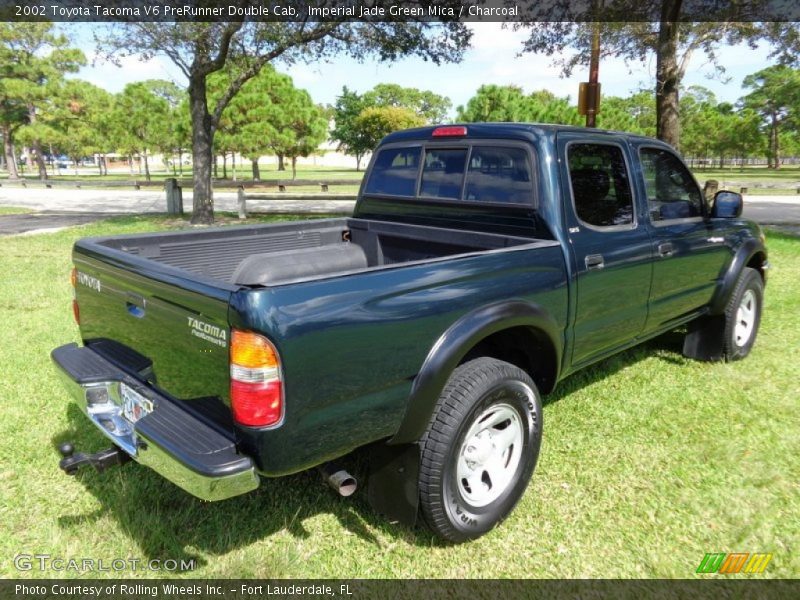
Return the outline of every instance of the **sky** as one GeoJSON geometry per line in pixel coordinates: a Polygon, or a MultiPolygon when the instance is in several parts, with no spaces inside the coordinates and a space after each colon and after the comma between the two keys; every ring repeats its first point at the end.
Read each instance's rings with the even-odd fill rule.
{"type": "MultiPolygon", "coordinates": [[[[360,64],[349,57],[340,57],[331,61],[289,65],[277,63],[275,68],[292,76],[295,86],[308,90],[316,103],[333,104],[345,85],[352,90],[362,93],[381,83],[395,83],[403,86],[430,90],[450,98],[453,104],[451,116],[455,116],[455,107],[466,104],[482,84],[516,85],[529,92],[545,89],[559,96],[569,96],[575,101],[579,82],[588,80],[588,70],[576,69],[570,78],[562,78],[558,67],[552,64],[553,57],[530,54],[519,55],[526,32],[502,28],[501,23],[478,23],[469,25],[473,30],[472,46],[461,63],[437,66],[416,58],[403,59],[395,63],[382,63],[369,59],[360,64]]],[[[165,56],[144,62],[132,57],[124,59],[121,67],[96,59],[91,33],[85,25],[65,25],[65,30],[84,51],[91,62],[75,76],[116,93],[128,83],[145,79],[169,79],[185,86],[185,78],[165,56]]],[[[701,52],[694,55],[687,70],[683,86],[700,85],[712,90],[719,101],[734,102],[746,93],[741,86],[744,77],[770,65],[767,47],[752,48],[742,45],[725,47],[720,52],[720,63],[726,70],[724,78],[712,77],[714,69],[701,52]]],[[[652,57],[646,63],[635,62],[627,65],[620,59],[606,58],[601,61],[599,73],[603,96],[626,96],[642,89],[652,89],[654,85],[655,61],[652,57]]]]}

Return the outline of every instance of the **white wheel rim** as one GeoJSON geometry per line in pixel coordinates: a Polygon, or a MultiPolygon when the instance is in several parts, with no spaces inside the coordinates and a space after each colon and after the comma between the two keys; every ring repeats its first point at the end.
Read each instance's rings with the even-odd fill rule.
{"type": "Polygon", "coordinates": [[[734,329],[734,335],[736,347],[742,347],[748,343],[752,336],[755,323],[757,300],[755,294],[752,290],[748,289],[743,295],[736,313],[736,321],[734,329]]]}
{"type": "Polygon", "coordinates": [[[523,423],[518,411],[506,403],[499,403],[487,408],[475,419],[467,432],[457,457],[457,486],[462,497],[472,506],[481,507],[488,505],[502,495],[515,480],[514,476],[521,459],[523,440],[523,423]]]}

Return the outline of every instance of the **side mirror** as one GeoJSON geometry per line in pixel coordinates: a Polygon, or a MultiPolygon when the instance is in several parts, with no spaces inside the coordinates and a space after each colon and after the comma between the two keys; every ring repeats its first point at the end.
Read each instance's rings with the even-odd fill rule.
{"type": "Polygon", "coordinates": [[[741,216],[743,205],[743,198],[741,194],[729,191],[718,191],[714,197],[714,201],[711,213],[711,218],[736,218],[741,216]]]}

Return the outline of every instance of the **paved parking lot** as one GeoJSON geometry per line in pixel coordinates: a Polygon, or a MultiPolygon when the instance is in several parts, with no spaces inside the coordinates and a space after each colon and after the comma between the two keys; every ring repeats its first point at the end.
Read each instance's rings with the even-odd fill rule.
{"type": "MultiPolygon", "coordinates": [[[[24,207],[36,211],[36,214],[0,216],[0,235],[4,235],[41,230],[45,231],[90,222],[116,214],[166,213],[166,200],[164,191],[50,189],[40,188],[17,188],[0,186],[0,206],[24,207]]],[[[744,215],[762,224],[779,225],[800,230],[800,196],[746,196],[744,215]]],[[[343,200],[327,200],[316,198],[312,200],[248,200],[248,210],[263,212],[290,213],[312,213],[349,214],[355,202],[343,200]]],[[[233,192],[216,192],[215,197],[216,210],[237,212],[237,195],[233,192]]],[[[184,207],[190,211],[192,202],[192,191],[184,189],[184,207]]]]}

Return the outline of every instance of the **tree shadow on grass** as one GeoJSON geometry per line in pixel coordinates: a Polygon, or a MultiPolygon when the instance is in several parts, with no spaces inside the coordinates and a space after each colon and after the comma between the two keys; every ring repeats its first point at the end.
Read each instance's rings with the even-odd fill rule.
{"type": "MultiPolygon", "coordinates": [[[[60,527],[78,532],[110,514],[139,546],[148,559],[195,560],[199,567],[204,562],[192,549],[211,555],[221,555],[284,531],[296,539],[308,539],[312,534],[303,526],[306,519],[322,514],[334,515],[343,530],[370,544],[381,546],[376,531],[418,546],[445,545],[420,526],[413,528],[390,523],[368,505],[365,482],[368,473],[369,447],[357,451],[339,461],[345,468],[356,476],[362,487],[353,497],[344,500],[327,487],[315,470],[275,479],[262,480],[262,486],[254,492],[224,501],[210,503],[194,498],[147,468],[131,463],[101,474],[84,467],[77,476],[86,489],[98,499],[103,508],[87,513],[74,515],[66,505],[59,518],[60,527]]],[[[680,355],[683,336],[680,332],[672,332],[593,365],[562,381],[555,392],[545,397],[545,403],[555,402],[577,390],[613,375],[620,370],[656,354],[664,361],[685,361],[680,355]]],[[[70,404],[67,413],[69,429],[53,439],[54,448],[66,441],[73,442],[78,451],[96,451],[109,445],[105,437],[93,428],[76,405],[70,404]]],[[[280,571],[268,576],[281,576],[280,571]]]]}

